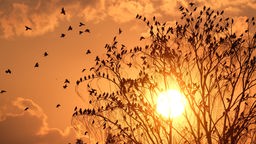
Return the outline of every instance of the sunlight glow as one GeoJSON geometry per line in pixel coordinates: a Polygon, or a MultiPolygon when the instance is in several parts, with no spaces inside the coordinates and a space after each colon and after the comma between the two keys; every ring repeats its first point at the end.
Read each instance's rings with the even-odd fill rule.
{"type": "Polygon", "coordinates": [[[177,90],[169,90],[164,92],[163,92],[159,94],[157,101],[157,112],[159,113],[166,118],[170,118],[179,117],[177,116],[181,115],[185,108],[186,100],[184,96],[177,90]]]}

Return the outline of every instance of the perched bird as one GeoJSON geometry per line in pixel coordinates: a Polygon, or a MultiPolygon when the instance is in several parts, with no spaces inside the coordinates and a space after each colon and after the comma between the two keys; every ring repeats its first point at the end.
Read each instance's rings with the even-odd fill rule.
{"type": "Polygon", "coordinates": [[[39,63],[37,61],[36,64],[34,65],[35,69],[37,67],[39,67],[39,63]]]}
{"type": "Polygon", "coordinates": [[[63,32],[60,37],[63,38],[65,37],[65,34],[63,32]]]}
{"type": "Polygon", "coordinates": [[[0,93],[5,93],[6,91],[5,90],[1,90],[0,93]]]}
{"type": "Polygon", "coordinates": [[[58,104],[57,103],[56,108],[58,108],[62,105],[58,104]]]}
{"type": "Polygon", "coordinates": [[[84,135],[87,135],[88,131],[85,131],[84,135]]]}
{"type": "Polygon", "coordinates": [[[67,88],[67,84],[66,83],[63,87],[65,90],[67,88]]]}
{"type": "Polygon", "coordinates": [[[84,23],[80,22],[79,25],[79,27],[81,27],[85,25],[84,23]]]}
{"type": "Polygon", "coordinates": [[[69,83],[71,82],[67,79],[66,78],[64,83],[69,83]]]}
{"type": "Polygon", "coordinates": [[[196,4],[192,2],[191,2],[189,4],[191,7],[196,4]]]}
{"type": "Polygon", "coordinates": [[[86,52],[86,54],[90,54],[92,52],[88,49],[86,52]]]}
{"type": "Polygon", "coordinates": [[[83,32],[84,31],[79,31],[80,36],[83,32]]]}
{"type": "Polygon", "coordinates": [[[64,7],[62,8],[60,13],[64,15],[66,14],[64,7]]]}
{"type": "Polygon", "coordinates": [[[68,27],[68,31],[72,30],[73,29],[71,25],[68,27]]]}
{"type": "Polygon", "coordinates": [[[90,33],[90,31],[91,30],[87,29],[83,32],[87,32],[90,33]]]}
{"type": "Polygon", "coordinates": [[[23,110],[26,111],[30,108],[28,107],[27,107],[23,110]]]}
{"type": "Polygon", "coordinates": [[[11,74],[11,70],[9,69],[8,69],[4,72],[7,74],[11,74]]]}
{"type": "Polygon", "coordinates": [[[25,30],[28,31],[26,30],[31,30],[33,29],[27,26],[25,26],[25,30]]]}
{"type": "Polygon", "coordinates": [[[83,68],[85,69],[82,69],[82,73],[83,72],[87,69],[83,68]]]}

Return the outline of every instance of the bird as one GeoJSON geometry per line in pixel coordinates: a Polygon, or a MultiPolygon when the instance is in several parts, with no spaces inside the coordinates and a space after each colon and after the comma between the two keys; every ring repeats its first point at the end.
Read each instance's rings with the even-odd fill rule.
{"type": "Polygon", "coordinates": [[[123,33],[122,32],[122,31],[119,27],[119,34],[123,33]]]}
{"type": "Polygon", "coordinates": [[[60,13],[64,15],[66,14],[64,7],[62,8],[60,13]]]}
{"type": "Polygon", "coordinates": [[[83,72],[87,69],[83,68],[85,69],[82,69],[82,73],[83,72]]]}
{"type": "Polygon", "coordinates": [[[7,74],[11,74],[11,70],[9,69],[8,69],[4,72],[7,74]]]}
{"type": "Polygon", "coordinates": [[[63,38],[65,37],[65,34],[63,32],[60,37],[63,38]]]}
{"type": "Polygon", "coordinates": [[[45,57],[49,55],[48,54],[46,51],[44,54],[45,57]]]}
{"type": "Polygon", "coordinates": [[[28,31],[28,30],[32,30],[32,28],[27,26],[25,26],[25,30],[28,31]]]}
{"type": "Polygon", "coordinates": [[[85,25],[84,23],[80,22],[79,25],[79,27],[81,27],[85,25]]]}
{"type": "Polygon", "coordinates": [[[63,87],[65,90],[67,88],[67,84],[66,83],[63,87]]]}
{"type": "Polygon", "coordinates": [[[1,90],[0,93],[5,93],[6,91],[5,90],[1,90]]]}
{"type": "Polygon", "coordinates": [[[26,111],[30,108],[28,107],[27,107],[23,110],[26,111]]]}
{"type": "Polygon", "coordinates": [[[56,108],[58,108],[62,105],[58,104],[57,103],[56,108]]]}
{"type": "Polygon", "coordinates": [[[80,36],[83,32],[84,31],[79,31],[80,36]]]}
{"type": "Polygon", "coordinates": [[[191,2],[189,4],[191,7],[196,4],[192,2],[191,2]]]}
{"type": "Polygon", "coordinates": [[[142,35],[140,38],[140,41],[144,39],[145,39],[142,35]]]}
{"type": "Polygon", "coordinates": [[[87,135],[88,131],[85,131],[84,135],[87,135]]]}
{"type": "Polygon", "coordinates": [[[71,82],[67,79],[66,78],[64,83],[69,83],[71,82]]]}
{"type": "Polygon", "coordinates": [[[68,27],[68,31],[72,30],[73,29],[71,25],[68,27]]]}
{"type": "Polygon", "coordinates": [[[87,32],[90,33],[90,31],[91,30],[87,29],[83,32],[87,32]]]}
{"type": "Polygon", "coordinates": [[[92,52],[88,49],[86,52],[86,54],[90,54],[92,52]]]}
{"type": "Polygon", "coordinates": [[[39,63],[37,61],[34,66],[35,68],[38,67],[39,67],[39,63]]]}

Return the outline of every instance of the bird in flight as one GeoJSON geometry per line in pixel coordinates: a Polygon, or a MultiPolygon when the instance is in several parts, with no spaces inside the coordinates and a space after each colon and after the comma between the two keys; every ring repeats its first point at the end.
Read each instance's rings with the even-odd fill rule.
{"type": "Polygon", "coordinates": [[[49,55],[48,54],[46,51],[44,54],[45,57],[49,55]]]}
{"type": "Polygon", "coordinates": [[[7,74],[11,74],[11,70],[9,69],[8,69],[4,72],[7,74]]]}
{"type": "Polygon", "coordinates": [[[60,37],[63,38],[65,37],[65,34],[63,32],[60,37]]]}
{"type": "Polygon", "coordinates": [[[62,105],[58,104],[57,103],[56,108],[58,108],[62,105]]]}
{"type": "Polygon", "coordinates": [[[35,68],[38,67],[39,67],[39,63],[37,61],[34,66],[35,68]]]}
{"type": "Polygon", "coordinates": [[[67,79],[66,78],[64,83],[69,83],[71,82],[67,79]]]}
{"type": "Polygon", "coordinates": [[[63,87],[65,90],[67,88],[67,84],[66,83],[63,87]]]}
{"type": "Polygon", "coordinates": [[[32,30],[32,28],[27,26],[25,26],[25,30],[28,31],[28,30],[32,30]]]}
{"type": "Polygon", "coordinates": [[[84,23],[80,22],[79,25],[79,27],[81,27],[85,25],[84,23]]]}
{"type": "Polygon", "coordinates": [[[83,32],[87,32],[90,33],[90,31],[91,30],[87,29],[83,32]]]}
{"type": "Polygon", "coordinates": [[[30,108],[28,107],[27,107],[23,110],[26,111],[30,108]]]}
{"type": "Polygon", "coordinates": [[[6,91],[5,90],[1,90],[0,93],[5,93],[6,91]]]}
{"type": "Polygon", "coordinates": [[[122,32],[122,31],[119,27],[119,34],[123,33],[122,32]]]}
{"type": "Polygon", "coordinates": [[[73,29],[71,25],[68,27],[68,31],[71,31],[73,29]]]}
{"type": "Polygon", "coordinates": [[[92,52],[88,49],[86,52],[86,54],[90,54],[92,52]]]}
{"type": "Polygon", "coordinates": [[[66,14],[64,7],[62,8],[60,13],[64,15],[66,14]]]}
{"type": "Polygon", "coordinates": [[[80,36],[83,32],[84,31],[79,31],[80,36]]]}

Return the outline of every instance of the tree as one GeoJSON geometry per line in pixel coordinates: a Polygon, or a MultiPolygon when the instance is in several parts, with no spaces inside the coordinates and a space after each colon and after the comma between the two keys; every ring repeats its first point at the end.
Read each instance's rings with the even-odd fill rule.
{"type": "MultiPolygon", "coordinates": [[[[162,144],[174,142],[175,143],[218,143],[222,144],[231,143],[252,142],[256,140],[256,95],[255,91],[256,87],[256,58],[255,54],[256,44],[255,21],[253,17],[246,20],[247,28],[239,34],[233,32],[234,20],[223,15],[224,11],[217,11],[205,6],[200,10],[193,4],[187,7],[180,6],[181,19],[174,26],[169,26],[167,22],[161,23],[154,16],[152,21],[140,15],[135,17],[144,22],[150,31],[148,38],[141,37],[140,39],[149,42],[144,46],[136,46],[133,48],[129,48],[124,45],[119,43],[115,35],[113,42],[105,46],[106,53],[103,57],[97,56],[95,59],[95,65],[90,69],[90,73],[77,81],[77,88],[82,87],[86,85],[89,97],[89,102],[90,106],[86,108],[75,108],[73,116],[73,123],[75,128],[79,129],[78,124],[85,126],[84,131],[88,131],[88,135],[93,136],[93,132],[102,132],[102,136],[101,141],[108,143],[158,143],[162,144]],[[184,112],[178,120],[165,118],[156,111],[157,104],[156,99],[160,92],[167,90],[174,87],[180,90],[186,98],[186,107],[184,112]]],[[[77,93],[81,95],[79,91],[77,93]]]]}

